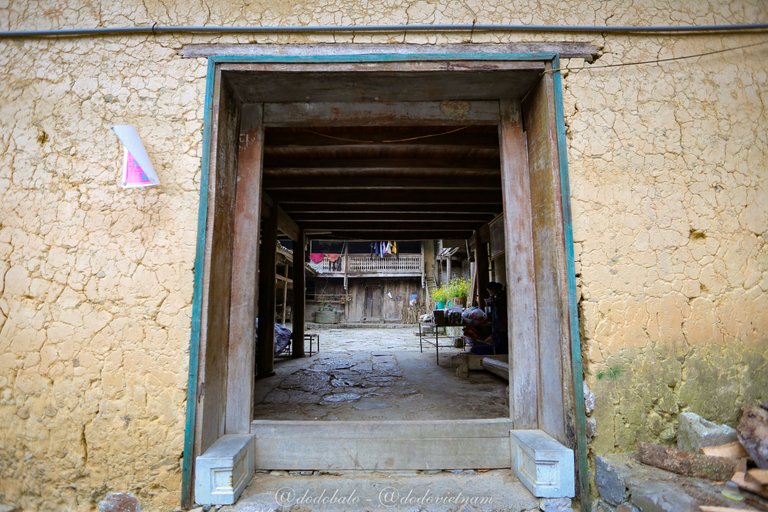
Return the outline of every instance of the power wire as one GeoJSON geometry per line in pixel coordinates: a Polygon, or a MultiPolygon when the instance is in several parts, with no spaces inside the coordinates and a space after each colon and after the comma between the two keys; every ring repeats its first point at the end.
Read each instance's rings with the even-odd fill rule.
{"type": "Polygon", "coordinates": [[[551,73],[557,71],[562,71],[577,72],[583,70],[589,70],[630,66],[651,64],[696,58],[706,56],[744,49],[768,44],[768,41],[762,41],[762,42],[739,46],[684,56],[632,62],[612,64],[596,65],[583,66],[578,68],[561,67],[546,70],[542,73],[551,73]]]}

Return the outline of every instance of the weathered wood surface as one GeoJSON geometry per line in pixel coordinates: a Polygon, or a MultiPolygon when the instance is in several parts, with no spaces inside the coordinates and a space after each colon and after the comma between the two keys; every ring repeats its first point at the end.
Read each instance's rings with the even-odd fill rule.
{"type": "Polygon", "coordinates": [[[278,231],[281,232],[287,236],[292,240],[296,240],[299,235],[300,229],[296,223],[283,209],[278,207],[277,212],[278,231]]]}
{"type": "Polygon", "coordinates": [[[306,243],[303,230],[299,229],[296,238],[294,238],[293,257],[293,305],[292,309],[293,313],[292,326],[293,330],[292,353],[292,357],[297,358],[304,357],[305,353],[304,339],[305,327],[306,302],[305,298],[306,288],[306,275],[305,271],[306,247],[306,243]]]}
{"type": "Polygon", "coordinates": [[[477,279],[476,283],[478,298],[478,307],[484,309],[486,304],[485,299],[488,295],[487,287],[489,282],[489,262],[488,245],[486,241],[478,241],[476,248],[476,273],[477,279]]]}
{"type": "Polygon", "coordinates": [[[524,123],[526,127],[529,171],[530,175],[535,277],[536,285],[538,344],[540,370],[540,428],[567,446],[574,447],[574,440],[568,438],[565,422],[566,414],[573,410],[571,383],[570,345],[567,298],[566,265],[559,164],[557,149],[553,91],[551,75],[544,75],[523,103],[524,123]]]}
{"type": "MultiPolygon", "coordinates": [[[[257,310],[260,212],[262,154],[264,138],[263,127],[256,125],[248,132],[241,134],[238,154],[236,191],[234,217],[234,235],[232,257],[232,281],[229,330],[229,344],[227,382],[226,434],[248,433],[252,417],[254,362],[255,319],[257,310]]],[[[250,112],[251,117],[259,118],[258,113],[250,112]]]]}
{"type": "Polygon", "coordinates": [[[432,54],[436,53],[457,54],[466,54],[470,53],[487,54],[558,53],[563,58],[582,58],[590,61],[596,57],[599,48],[593,44],[585,42],[519,42],[504,44],[448,44],[439,46],[408,44],[334,44],[294,45],[234,44],[185,44],[178,53],[182,58],[206,58],[212,56],[256,56],[273,55],[296,56],[319,55],[372,55],[384,53],[389,54],[432,54]]]}
{"type": "Polygon", "coordinates": [[[258,319],[259,317],[257,356],[257,377],[266,377],[274,374],[274,334],[275,312],[275,259],[277,239],[277,215],[274,211],[272,217],[262,220],[261,235],[259,281],[258,319]]]}
{"type": "Polygon", "coordinates": [[[731,459],[695,454],[659,445],[648,443],[640,443],[638,450],[638,460],[644,464],[656,467],[679,474],[719,481],[729,480],[735,473],[737,463],[731,459]]]}
{"type": "Polygon", "coordinates": [[[264,103],[264,124],[269,127],[290,126],[304,127],[312,125],[329,126],[387,126],[409,124],[422,125],[448,125],[497,124],[499,117],[498,103],[493,101],[449,101],[431,102],[427,101],[417,102],[396,101],[367,103],[337,102],[264,103]]]}
{"type": "Polygon", "coordinates": [[[536,295],[532,233],[531,201],[525,135],[523,131],[519,102],[503,101],[501,105],[501,120],[499,129],[504,207],[504,224],[507,283],[509,351],[511,362],[510,399],[510,412],[516,429],[538,428],[539,384],[539,374],[536,295]]]}
{"type": "Polygon", "coordinates": [[[214,97],[212,128],[212,141],[211,164],[208,194],[209,200],[207,227],[206,266],[202,310],[200,368],[198,387],[200,404],[197,410],[196,453],[201,454],[216,441],[225,431],[229,329],[232,269],[233,215],[235,198],[237,145],[238,141],[238,115],[237,103],[230,90],[217,79],[214,97]]]}
{"type": "Polygon", "coordinates": [[[704,455],[711,456],[735,459],[747,458],[749,456],[740,442],[734,440],[734,442],[713,446],[702,447],[701,451],[704,455]]]}

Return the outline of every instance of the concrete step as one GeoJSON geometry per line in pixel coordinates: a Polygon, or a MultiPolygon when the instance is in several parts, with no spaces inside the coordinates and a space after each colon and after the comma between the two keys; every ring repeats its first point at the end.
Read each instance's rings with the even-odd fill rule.
{"type": "Polygon", "coordinates": [[[379,422],[357,421],[285,421],[255,420],[251,426],[251,433],[254,437],[254,462],[256,470],[419,470],[497,468],[511,468],[511,458],[509,432],[513,427],[509,418],[491,419],[439,421],[385,421],[379,422]]]}
{"type": "MultiPolygon", "coordinates": [[[[256,473],[250,485],[235,505],[218,508],[219,512],[259,512],[285,510],[320,511],[329,512],[394,511],[452,512],[465,511],[498,511],[517,512],[539,510],[541,500],[533,497],[509,470],[493,470],[481,473],[472,471],[440,472],[429,474],[413,471],[368,472],[362,471],[348,471],[310,476],[303,476],[281,471],[256,473]]],[[[548,508],[545,510],[567,510],[548,508]]]]}

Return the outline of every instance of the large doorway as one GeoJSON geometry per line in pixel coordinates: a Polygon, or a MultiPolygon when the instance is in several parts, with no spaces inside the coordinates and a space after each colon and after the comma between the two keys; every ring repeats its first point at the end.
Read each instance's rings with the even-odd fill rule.
{"type": "MultiPolygon", "coordinates": [[[[266,435],[264,425],[252,426],[253,379],[263,368],[254,356],[252,320],[258,303],[257,271],[258,251],[280,232],[294,238],[302,249],[307,236],[314,234],[359,239],[471,239],[492,241],[483,228],[496,214],[502,214],[505,273],[508,285],[509,353],[509,416],[490,424],[445,421],[438,430],[442,439],[479,438],[504,441],[510,429],[539,429],[573,449],[581,442],[579,418],[580,362],[572,360],[572,348],[578,348],[567,219],[567,199],[562,188],[562,150],[559,146],[552,56],[480,58],[474,49],[465,55],[335,57],[213,60],[209,85],[209,141],[205,244],[201,257],[199,332],[200,360],[196,384],[205,384],[205,394],[196,394],[194,453],[202,453],[224,434],[247,433],[266,435]],[[334,142],[330,149],[302,143],[311,152],[358,152],[363,163],[355,168],[286,166],[270,170],[265,167],[265,140],[271,129],[301,131],[334,142]],[[456,144],[446,144],[441,153],[444,164],[418,168],[419,141],[439,135],[467,139],[474,132],[493,133],[499,164],[493,177],[483,162],[483,152],[456,154],[456,144]],[[411,145],[401,156],[406,162],[381,162],[375,129],[405,133],[398,140],[411,145]],[[452,167],[457,159],[466,163],[461,168],[452,167]],[[360,144],[361,131],[369,142],[360,144]],[[461,175],[471,180],[449,179],[461,175]]],[[[409,447],[418,443],[420,458],[441,454],[441,442],[423,442],[424,423],[392,426],[409,447]]],[[[505,452],[487,443],[490,458],[505,452]]],[[[374,287],[370,289],[370,303],[381,300],[374,287]]],[[[379,435],[376,424],[361,429],[379,435]]],[[[302,284],[294,281],[294,293],[302,293],[302,284]]],[[[328,443],[343,442],[327,433],[328,443]]],[[[397,460],[387,467],[398,469],[397,460]]]]}

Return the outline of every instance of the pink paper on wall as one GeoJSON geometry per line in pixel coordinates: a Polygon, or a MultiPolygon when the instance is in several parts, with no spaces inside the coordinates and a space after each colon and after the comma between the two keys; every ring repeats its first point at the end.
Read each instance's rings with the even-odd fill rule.
{"type": "Polygon", "coordinates": [[[125,147],[122,171],[121,185],[125,188],[147,187],[159,184],[159,180],[152,166],[147,153],[135,128],[130,125],[114,125],[113,130],[125,147]]]}

